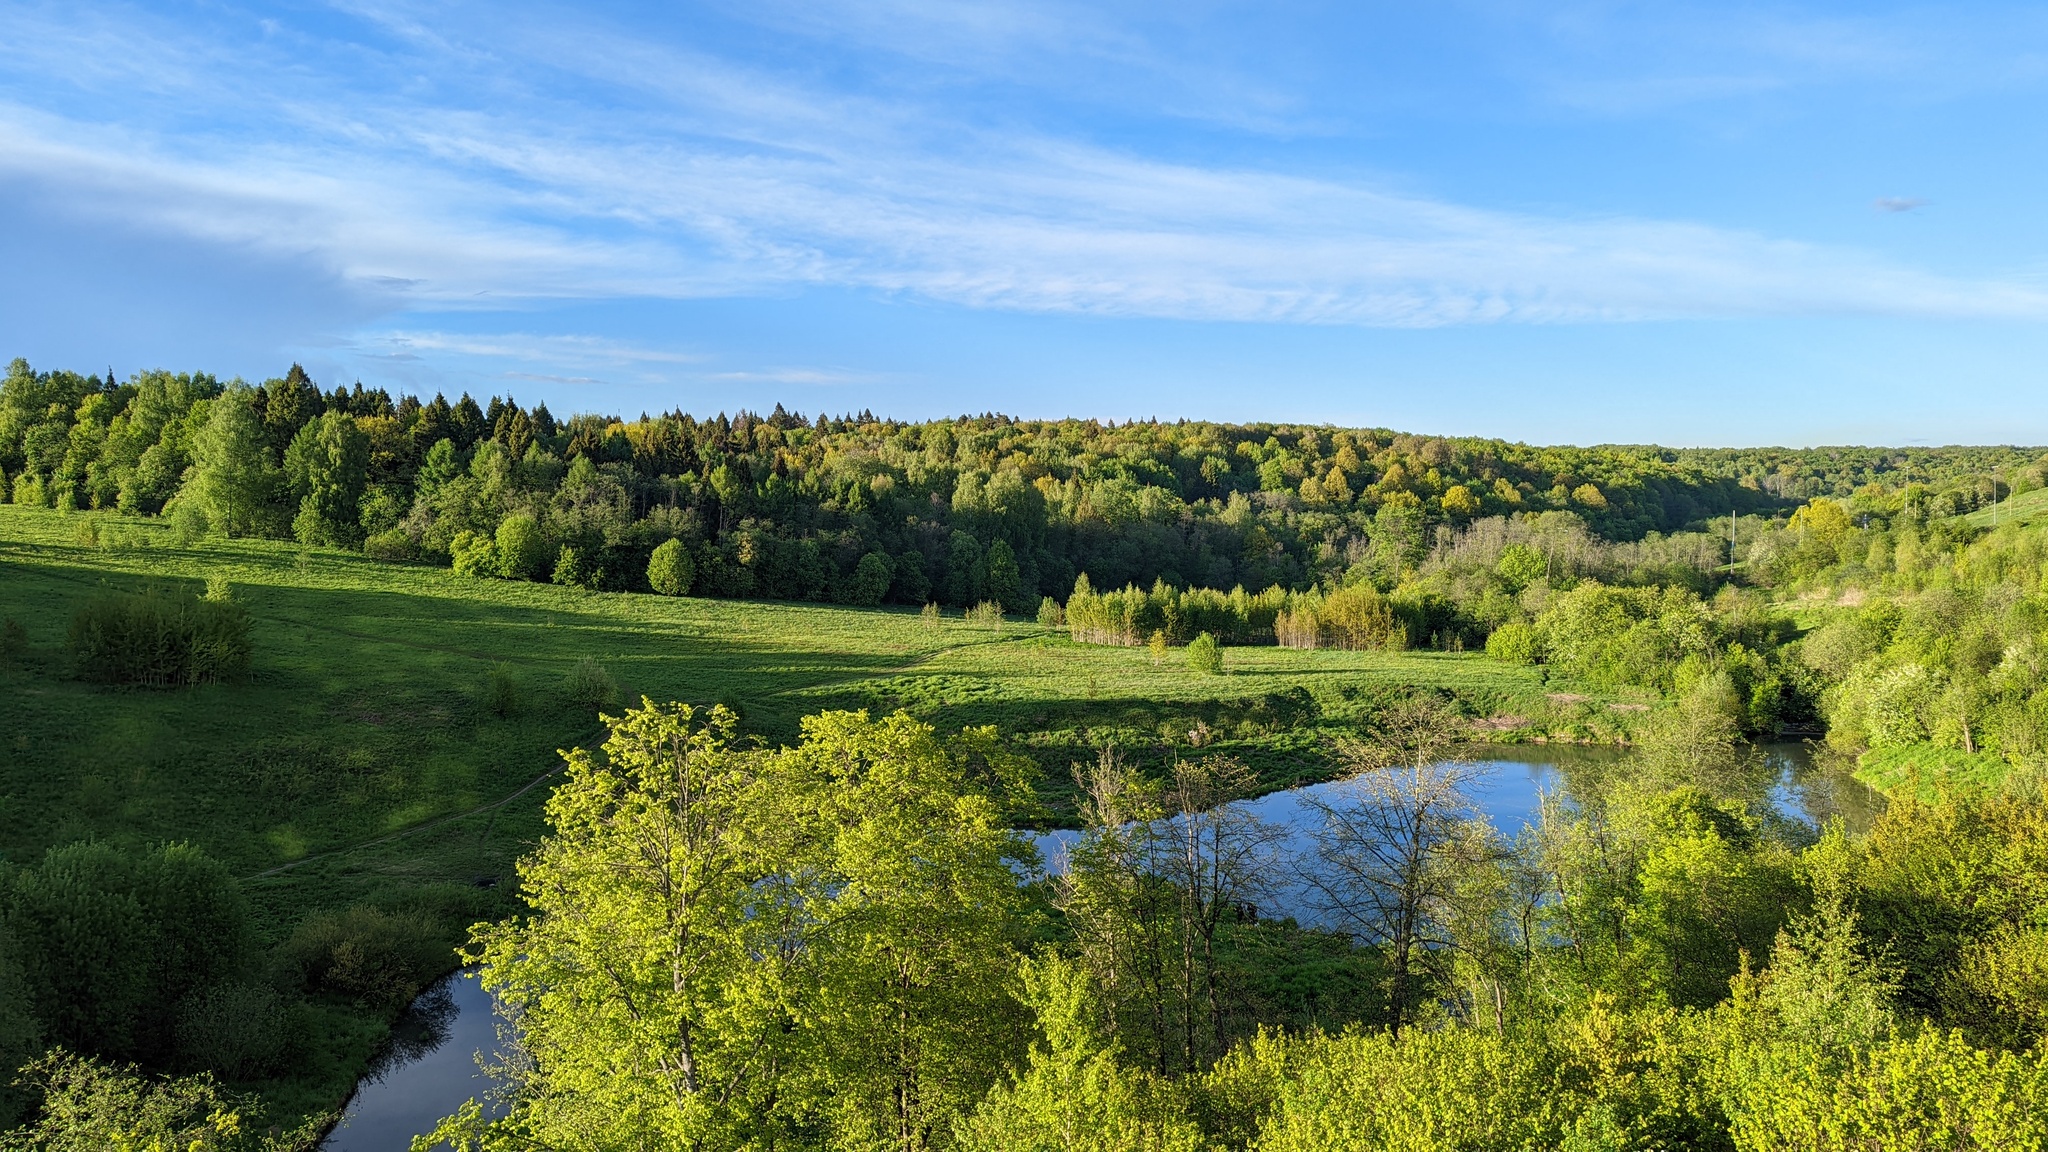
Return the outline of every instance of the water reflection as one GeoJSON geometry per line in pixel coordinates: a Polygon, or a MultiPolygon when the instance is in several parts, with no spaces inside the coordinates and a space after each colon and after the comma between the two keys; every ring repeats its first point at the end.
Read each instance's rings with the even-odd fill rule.
{"type": "Polygon", "coordinates": [[[389,1045],[374,1061],[345,1108],[343,1119],[320,1146],[323,1152],[391,1152],[408,1148],[412,1137],[426,1133],[468,1098],[486,1099],[493,1083],[481,1072],[480,1059],[494,1058],[498,1050],[497,1019],[491,999],[470,970],[448,976],[417,998],[394,1026],[389,1045]]]}
{"type": "MultiPolygon", "coordinates": [[[[1772,833],[1795,843],[1810,842],[1827,821],[1839,818],[1852,833],[1865,832],[1883,808],[1882,796],[1853,778],[1843,765],[1819,762],[1802,743],[1774,743],[1752,747],[1735,777],[1711,782],[1714,791],[1745,802],[1772,833]]],[[[1472,750],[1471,757],[1483,770],[1472,796],[1481,813],[1502,833],[1511,837],[1538,820],[1544,796],[1560,796],[1567,804],[1599,807],[1621,783],[1637,778],[1638,762],[1623,749],[1562,745],[1488,747],[1472,750]]],[[[1284,831],[1276,846],[1282,855],[1304,860],[1314,845],[1310,833],[1321,820],[1310,800],[1334,800],[1343,783],[1334,781],[1273,793],[1240,803],[1237,808],[1284,831]]],[[[1303,885],[1282,878],[1265,897],[1267,915],[1292,915],[1306,923],[1314,921],[1303,885]]],[[[1034,837],[1049,871],[1063,870],[1066,850],[1080,837],[1078,831],[1059,830],[1034,837]]]]}

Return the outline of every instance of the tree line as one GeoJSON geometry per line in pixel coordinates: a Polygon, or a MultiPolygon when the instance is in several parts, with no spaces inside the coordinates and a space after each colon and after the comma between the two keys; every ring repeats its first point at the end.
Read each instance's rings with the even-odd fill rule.
{"type": "Polygon", "coordinates": [[[991,415],[919,423],[790,413],[558,418],[507,399],[392,397],[382,389],[321,389],[298,367],[256,386],[200,374],[140,373],[127,380],[34,369],[17,359],[0,382],[0,497],[20,503],[176,517],[185,531],[294,537],[389,558],[450,562],[472,573],[625,590],[653,589],[652,555],[671,539],[662,586],[705,595],[969,606],[989,600],[1028,613],[1047,595],[1063,601],[1083,572],[1100,588],[1312,589],[1368,576],[1383,593],[1398,587],[1451,533],[1483,519],[1569,513],[1598,541],[1637,541],[1731,512],[1768,515],[1796,505],[1787,493],[1826,486],[1845,496],[1872,477],[1913,490],[1923,511],[1976,506],[1979,473],[2000,466],[2007,485],[2039,481],[2039,461],[2017,450],[1817,451],[1787,458],[1786,454],[1681,452],[1652,448],[1541,448],[1501,441],[1295,425],[1017,420],[991,415]]]}

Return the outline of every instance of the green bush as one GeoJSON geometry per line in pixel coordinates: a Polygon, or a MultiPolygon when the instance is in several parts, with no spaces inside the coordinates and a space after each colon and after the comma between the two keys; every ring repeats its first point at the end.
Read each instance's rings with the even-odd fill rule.
{"type": "Polygon", "coordinates": [[[580,659],[572,668],[565,679],[565,695],[579,707],[591,711],[598,711],[616,705],[620,694],[618,684],[612,675],[594,658],[586,656],[580,659]]]}
{"type": "Polygon", "coordinates": [[[97,683],[166,687],[218,682],[237,678],[247,671],[251,657],[248,616],[239,604],[181,597],[154,591],[142,594],[117,594],[98,597],[77,611],[68,636],[79,676],[97,683]]]}
{"type": "Polygon", "coordinates": [[[188,1069],[211,1072],[231,1079],[246,1080],[278,1072],[284,1065],[299,1031],[292,1004],[273,986],[251,983],[223,983],[193,994],[180,1006],[176,1029],[179,1059],[188,1069]]]}
{"type": "Polygon", "coordinates": [[[80,843],[50,850],[40,862],[15,874],[7,885],[5,931],[19,952],[19,969],[47,1042],[105,1057],[161,1064],[174,1053],[179,1007],[218,986],[245,978],[256,960],[246,899],[224,868],[188,846],[172,845],[139,854],[124,853],[104,843],[80,843]]]}
{"type": "Polygon", "coordinates": [[[453,569],[459,576],[494,576],[501,573],[496,545],[492,537],[466,530],[457,534],[450,543],[450,556],[453,569]]]}
{"type": "Polygon", "coordinates": [[[1540,638],[1535,628],[1525,622],[1513,621],[1502,625],[1489,636],[1486,643],[1486,654],[1493,659],[1516,664],[1535,664],[1541,656],[1540,638]]]}
{"type": "Polygon", "coordinates": [[[428,918],[416,913],[392,913],[371,905],[357,904],[339,913],[317,914],[302,922],[280,949],[280,959],[308,992],[336,996],[366,1007],[393,1009],[405,1005],[455,964],[453,947],[428,918]]]}
{"type": "Polygon", "coordinates": [[[591,574],[586,570],[586,566],[580,553],[572,546],[566,544],[561,546],[552,572],[552,583],[562,586],[584,586],[591,583],[591,574]]]}
{"type": "Polygon", "coordinates": [[[517,512],[506,517],[498,526],[495,539],[496,553],[501,574],[510,579],[531,580],[541,573],[547,560],[547,541],[536,518],[529,513],[517,512]]]}
{"type": "Polygon", "coordinates": [[[1060,627],[1064,621],[1064,616],[1057,601],[1050,596],[1042,597],[1037,614],[1037,623],[1042,627],[1050,629],[1060,627]]]}
{"type": "Polygon", "coordinates": [[[657,593],[668,596],[680,596],[688,594],[695,578],[695,566],[687,550],[680,540],[670,539],[657,546],[650,557],[647,574],[650,587],[657,593]]]}
{"type": "Polygon", "coordinates": [[[308,1146],[317,1133],[304,1130],[286,1134],[265,1127],[258,1102],[224,1091],[210,1075],[157,1079],[135,1067],[116,1065],[56,1050],[23,1069],[21,1082],[43,1098],[42,1114],[34,1125],[8,1134],[6,1148],[52,1152],[82,1152],[105,1149],[120,1152],[165,1152],[175,1149],[197,1152],[281,1152],[288,1148],[308,1146]]]}
{"type": "Polygon", "coordinates": [[[521,703],[521,695],[518,680],[509,665],[499,663],[492,666],[487,675],[485,702],[489,711],[501,718],[508,717],[518,711],[521,703]]]}
{"type": "Polygon", "coordinates": [[[1211,675],[1220,674],[1222,670],[1222,657],[1221,646],[1211,634],[1203,632],[1187,645],[1186,658],[1189,669],[1197,673],[1211,675]]]}
{"type": "Polygon", "coordinates": [[[389,562],[405,562],[420,559],[419,548],[410,535],[402,528],[393,528],[372,534],[364,543],[364,554],[372,559],[389,562]]]}

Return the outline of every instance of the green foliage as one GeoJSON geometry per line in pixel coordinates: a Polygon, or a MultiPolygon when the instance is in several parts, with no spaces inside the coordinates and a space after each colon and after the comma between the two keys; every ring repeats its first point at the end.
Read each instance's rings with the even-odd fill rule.
{"type": "Polygon", "coordinates": [[[1019,966],[1024,1001],[1034,1013],[1042,1043],[1034,1043],[1026,1069],[1011,1082],[998,1084],[959,1129],[958,1146],[969,1152],[1192,1152],[1204,1146],[1203,1133],[1187,1114],[1184,1102],[1163,1079],[1125,1066],[1116,1045],[1104,1037],[1104,1021],[1084,970],[1055,954],[1026,960],[1019,966]]]}
{"type": "Polygon", "coordinates": [[[523,702],[523,691],[519,679],[510,665],[501,662],[491,666],[487,673],[484,702],[486,709],[492,714],[502,719],[509,717],[521,709],[523,702]]]}
{"type": "Polygon", "coordinates": [[[616,680],[607,669],[594,658],[586,656],[576,662],[564,680],[564,694],[580,709],[595,712],[614,706],[618,701],[620,693],[616,680]]]}
{"type": "Polygon", "coordinates": [[[932,1145],[975,1105],[1015,1050],[1009,932],[1021,895],[1006,861],[1020,850],[979,781],[1020,783],[1017,766],[984,731],[947,742],[903,715],[876,722],[857,712],[808,718],[801,744],[772,754],[735,748],[731,713],[645,703],[615,722],[600,759],[581,749],[568,752],[568,777],[547,803],[555,833],[521,868],[533,916],[479,929],[475,944],[486,984],[518,1011],[536,1073],[506,1119],[486,1122],[474,1107],[451,1119],[438,1135],[477,1148],[574,1138],[727,1147],[797,1127],[821,1126],[831,1146],[932,1145]]]}
{"type": "Polygon", "coordinates": [[[846,592],[846,602],[857,605],[872,606],[881,604],[887,595],[893,573],[893,566],[884,552],[874,551],[863,556],[854,570],[846,592]]]}
{"type": "Polygon", "coordinates": [[[1202,675],[1219,675],[1222,671],[1222,658],[1221,647],[1214,636],[1204,631],[1189,642],[1186,651],[1186,659],[1189,670],[1202,675]]]}
{"type": "Polygon", "coordinates": [[[357,547],[364,536],[359,505],[367,485],[370,443],[354,418],[344,412],[330,411],[303,425],[292,439],[282,461],[284,478],[298,498],[298,510],[292,529],[300,543],[357,547]]]}
{"type": "Polygon", "coordinates": [[[1976,1049],[1957,1034],[1930,1029],[1855,1052],[1841,1071],[1793,1059],[1775,1067],[1767,1081],[1750,1085],[1731,1124],[1735,1145],[1742,1152],[1758,1152],[1794,1147],[1837,1152],[1874,1148],[2037,1149],[2048,1147],[2048,1115],[2040,1104],[2048,1095],[2048,1063],[2037,1054],[2020,1055],[1976,1049]]]}
{"type": "Polygon", "coordinates": [[[180,1007],[176,1027],[176,1045],[181,1063],[244,1082],[283,1071],[299,1037],[294,1007],[282,993],[268,983],[221,983],[190,995],[180,1007]]]}
{"type": "Polygon", "coordinates": [[[457,575],[473,577],[495,575],[501,572],[495,540],[481,533],[464,530],[456,535],[449,545],[453,569],[457,575]]]}
{"type": "Polygon", "coordinates": [[[356,904],[338,913],[318,913],[300,923],[279,950],[280,960],[304,990],[388,1011],[404,1006],[449,968],[454,958],[454,948],[442,929],[417,912],[391,912],[372,905],[356,904]]]}
{"type": "MultiPolygon", "coordinates": [[[[669,596],[680,596],[688,594],[695,578],[695,565],[682,541],[671,538],[657,546],[650,556],[647,571],[649,586],[658,594],[669,596]]],[[[886,591],[887,572],[883,576],[886,591]]],[[[878,595],[872,603],[881,602],[878,595]]]]}
{"type": "Polygon", "coordinates": [[[1510,592],[1518,593],[1548,575],[1549,562],[1539,550],[1529,544],[1517,542],[1502,549],[1495,571],[1505,583],[1510,592]]]}
{"type": "Polygon", "coordinates": [[[82,1057],[58,1050],[25,1068],[24,1077],[43,1096],[42,1116],[31,1126],[0,1136],[5,1148],[30,1152],[282,1152],[314,1135],[305,1131],[282,1136],[264,1130],[261,1108],[224,1090],[208,1075],[166,1079],[149,1076],[136,1068],[82,1057]]]}
{"type": "Polygon", "coordinates": [[[498,571],[508,579],[535,580],[543,571],[549,557],[550,546],[537,520],[529,513],[512,513],[499,523],[494,538],[498,571]]]}
{"type": "Polygon", "coordinates": [[[1541,659],[1542,651],[1539,634],[1533,625],[1520,621],[1510,621],[1495,629],[1487,638],[1485,649],[1487,656],[1513,664],[1535,664],[1541,659]]]}
{"type": "Polygon", "coordinates": [[[268,524],[267,507],[278,484],[279,470],[275,459],[266,450],[262,427],[252,406],[254,396],[245,388],[232,388],[209,402],[207,421],[192,443],[193,470],[183,492],[212,525],[229,536],[263,532],[268,524]]]}
{"type": "Polygon", "coordinates": [[[1059,602],[1048,596],[1041,599],[1037,613],[1036,620],[1041,628],[1054,629],[1063,625],[1064,614],[1059,602]]]}
{"type": "Polygon", "coordinates": [[[101,595],[77,610],[70,624],[69,645],[79,677],[95,683],[171,687],[228,681],[246,674],[252,657],[247,612],[233,601],[191,599],[153,590],[140,594],[101,595]]]}
{"type": "Polygon", "coordinates": [[[172,845],[132,856],[100,842],[53,849],[36,865],[14,873],[6,891],[6,924],[19,952],[20,969],[45,1038],[76,1051],[118,1059],[167,1064],[176,1052],[178,1014],[187,1003],[245,975],[254,959],[247,901],[222,867],[188,846],[172,845]]]}

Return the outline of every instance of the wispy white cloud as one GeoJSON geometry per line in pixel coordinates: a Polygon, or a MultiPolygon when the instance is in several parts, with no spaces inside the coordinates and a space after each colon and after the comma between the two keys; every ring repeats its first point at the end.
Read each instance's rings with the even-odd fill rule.
{"type": "MultiPolygon", "coordinates": [[[[391,42],[346,53],[390,68],[371,89],[298,60],[288,82],[265,88],[260,67],[219,73],[213,88],[178,92],[179,105],[237,107],[233,130],[180,131],[114,106],[36,104],[15,85],[13,103],[0,105],[0,173],[56,189],[69,206],[228,244],[307,256],[397,307],[510,309],[535,299],[706,296],[820,285],[899,293],[987,308],[1210,320],[1401,326],[1833,313],[2048,318],[2048,291],[2025,279],[1945,276],[1856,251],[1681,220],[1532,214],[1466,206],[1370,183],[1248,165],[1205,165],[1011,125],[991,126],[949,116],[943,104],[841,90],[564,16],[446,29],[420,9],[355,5],[391,42]],[[250,126],[248,108],[267,99],[275,118],[250,126]]],[[[969,20],[915,7],[923,52],[1057,38],[1080,16],[1013,7],[969,20]]],[[[410,333],[411,347],[548,362],[656,363],[660,356],[544,338],[464,348],[431,333],[410,333]]],[[[1781,56],[1860,58],[1878,49],[1801,44],[1788,30],[1781,56]]],[[[813,18],[880,32],[874,20],[837,7],[813,18]]],[[[1143,53],[1105,33],[1104,53],[1143,53]]],[[[67,45],[105,31],[80,23],[67,45]]],[[[203,42],[178,50],[203,59],[215,50],[203,42]]]]}
{"type": "Polygon", "coordinates": [[[365,337],[354,350],[367,355],[416,355],[422,352],[447,352],[465,356],[511,359],[527,363],[639,365],[676,365],[701,363],[707,358],[701,353],[663,348],[652,348],[585,334],[548,334],[504,333],[485,336],[431,331],[389,330],[365,337]]]}

